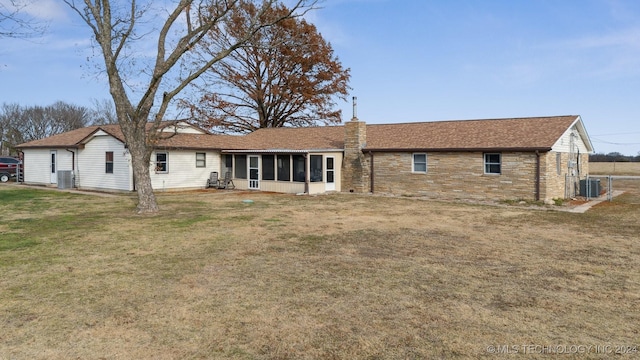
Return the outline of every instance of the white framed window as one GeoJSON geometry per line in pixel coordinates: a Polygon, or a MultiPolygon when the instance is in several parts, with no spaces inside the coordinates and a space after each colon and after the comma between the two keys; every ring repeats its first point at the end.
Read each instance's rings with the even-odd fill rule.
{"type": "Polygon", "coordinates": [[[412,156],[412,172],[417,173],[427,173],[427,155],[424,153],[414,153],[412,156]]]}
{"type": "Polygon", "coordinates": [[[156,153],[156,161],[155,172],[158,173],[168,173],[168,153],[164,152],[160,152],[156,153]]]}
{"type": "Polygon", "coordinates": [[[206,153],[201,153],[197,152],[196,155],[196,167],[198,168],[202,168],[206,167],[206,153]]]}
{"type": "Polygon", "coordinates": [[[501,153],[484,153],[484,174],[501,174],[501,153]]]}

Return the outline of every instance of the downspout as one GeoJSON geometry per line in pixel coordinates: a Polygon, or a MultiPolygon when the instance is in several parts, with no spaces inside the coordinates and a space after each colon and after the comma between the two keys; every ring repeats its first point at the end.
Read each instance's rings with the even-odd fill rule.
{"type": "Polygon", "coordinates": [[[576,166],[578,177],[579,180],[580,178],[581,170],[580,155],[580,151],[578,147],[576,162],[576,166]]]}
{"type": "Polygon", "coordinates": [[[68,149],[64,149],[67,151],[72,153],[72,169],[70,170],[75,171],[75,153],[76,155],[75,151],[68,149]]]}
{"type": "Polygon", "coordinates": [[[309,193],[310,173],[309,151],[303,155],[305,159],[305,184],[304,193],[308,195],[309,193]]]}
{"type": "Polygon", "coordinates": [[[75,151],[68,149],[64,149],[72,154],[72,166],[73,182],[73,187],[76,188],[77,188],[76,180],[75,167],[75,155],[76,155],[75,151]]]}
{"type": "Polygon", "coordinates": [[[540,154],[538,150],[535,151],[536,157],[536,165],[535,186],[535,201],[540,201],[540,177],[541,173],[540,168],[540,154]]]}
{"type": "Polygon", "coordinates": [[[373,195],[374,191],[374,157],[373,152],[369,151],[370,159],[370,191],[373,195]]]}

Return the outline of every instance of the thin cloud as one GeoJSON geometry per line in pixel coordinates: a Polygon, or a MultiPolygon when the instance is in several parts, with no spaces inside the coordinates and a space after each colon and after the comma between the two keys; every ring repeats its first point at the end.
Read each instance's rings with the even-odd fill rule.
{"type": "Polygon", "coordinates": [[[629,28],[631,29],[626,29],[616,32],[602,35],[586,37],[567,41],[566,45],[573,48],[584,49],[588,49],[610,47],[620,47],[634,49],[640,49],[640,28],[629,28]]]}
{"type": "Polygon", "coordinates": [[[62,3],[58,1],[50,0],[39,0],[37,1],[27,1],[23,2],[24,7],[23,11],[27,14],[35,18],[45,20],[67,20],[67,13],[62,3]]]}

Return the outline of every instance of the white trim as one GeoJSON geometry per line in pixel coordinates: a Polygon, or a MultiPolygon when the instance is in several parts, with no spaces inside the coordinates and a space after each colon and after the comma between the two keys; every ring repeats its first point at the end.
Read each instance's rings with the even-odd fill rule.
{"type": "Polygon", "coordinates": [[[412,153],[412,173],[422,174],[426,174],[428,171],[428,158],[427,153],[412,153]],[[416,165],[418,164],[422,164],[422,162],[416,162],[416,156],[420,156],[418,155],[424,155],[424,171],[422,170],[416,170],[416,165]]]}
{"type": "Polygon", "coordinates": [[[483,166],[484,174],[487,175],[501,175],[502,173],[502,154],[498,152],[484,152],[483,155],[483,166]],[[487,172],[487,165],[498,165],[501,171],[497,172],[487,172]],[[488,162],[486,156],[488,155],[498,155],[499,157],[499,161],[498,163],[494,162],[488,162]]]}
{"type": "Polygon", "coordinates": [[[165,174],[169,173],[169,152],[163,151],[156,151],[155,154],[154,169],[156,174],[165,174]],[[164,153],[165,157],[164,165],[165,169],[163,170],[159,170],[158,163],[158,155],[159,155],[164,153]]]}
{"type": "Polygon", "coordinates": [[[248,172],[247,170],[248,185],[248,189],[255,190],[260,190],[260,178],[261,156],[255,155],[248,155],[247,158],[247,164],[248,172]],[[251,166],[251,159],[255,159],[257,163],[255,167],[251,166]],[[252,176],[252,170],[255,170],[256,175],[254,179],[252,176]]]}

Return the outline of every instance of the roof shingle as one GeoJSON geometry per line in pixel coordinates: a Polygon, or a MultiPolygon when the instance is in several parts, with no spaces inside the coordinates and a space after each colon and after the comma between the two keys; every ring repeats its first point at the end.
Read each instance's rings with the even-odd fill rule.
{"type": "MultiPolygon", "coordinates": [[[[495,119],[387,124],[367,124],[367,143],[366,150],[374,151],[397,150],[467,151],[476,150],[503,149],[540,150],[549,149],[580,116],[574,115],[565,116],[495,119]]],[[[180,133],[159,141],[158,148],[235,150],[336,150],[344,148],[344,126],[321,126],[302,128],[273,128],[261,129],[244,136],[180,133]]],[[[118,125],[105,125],[83,128],[22,144],[19,148],[75,147],[99,129],[103,130],[124,142],[124,137],[118,125]]]]}

